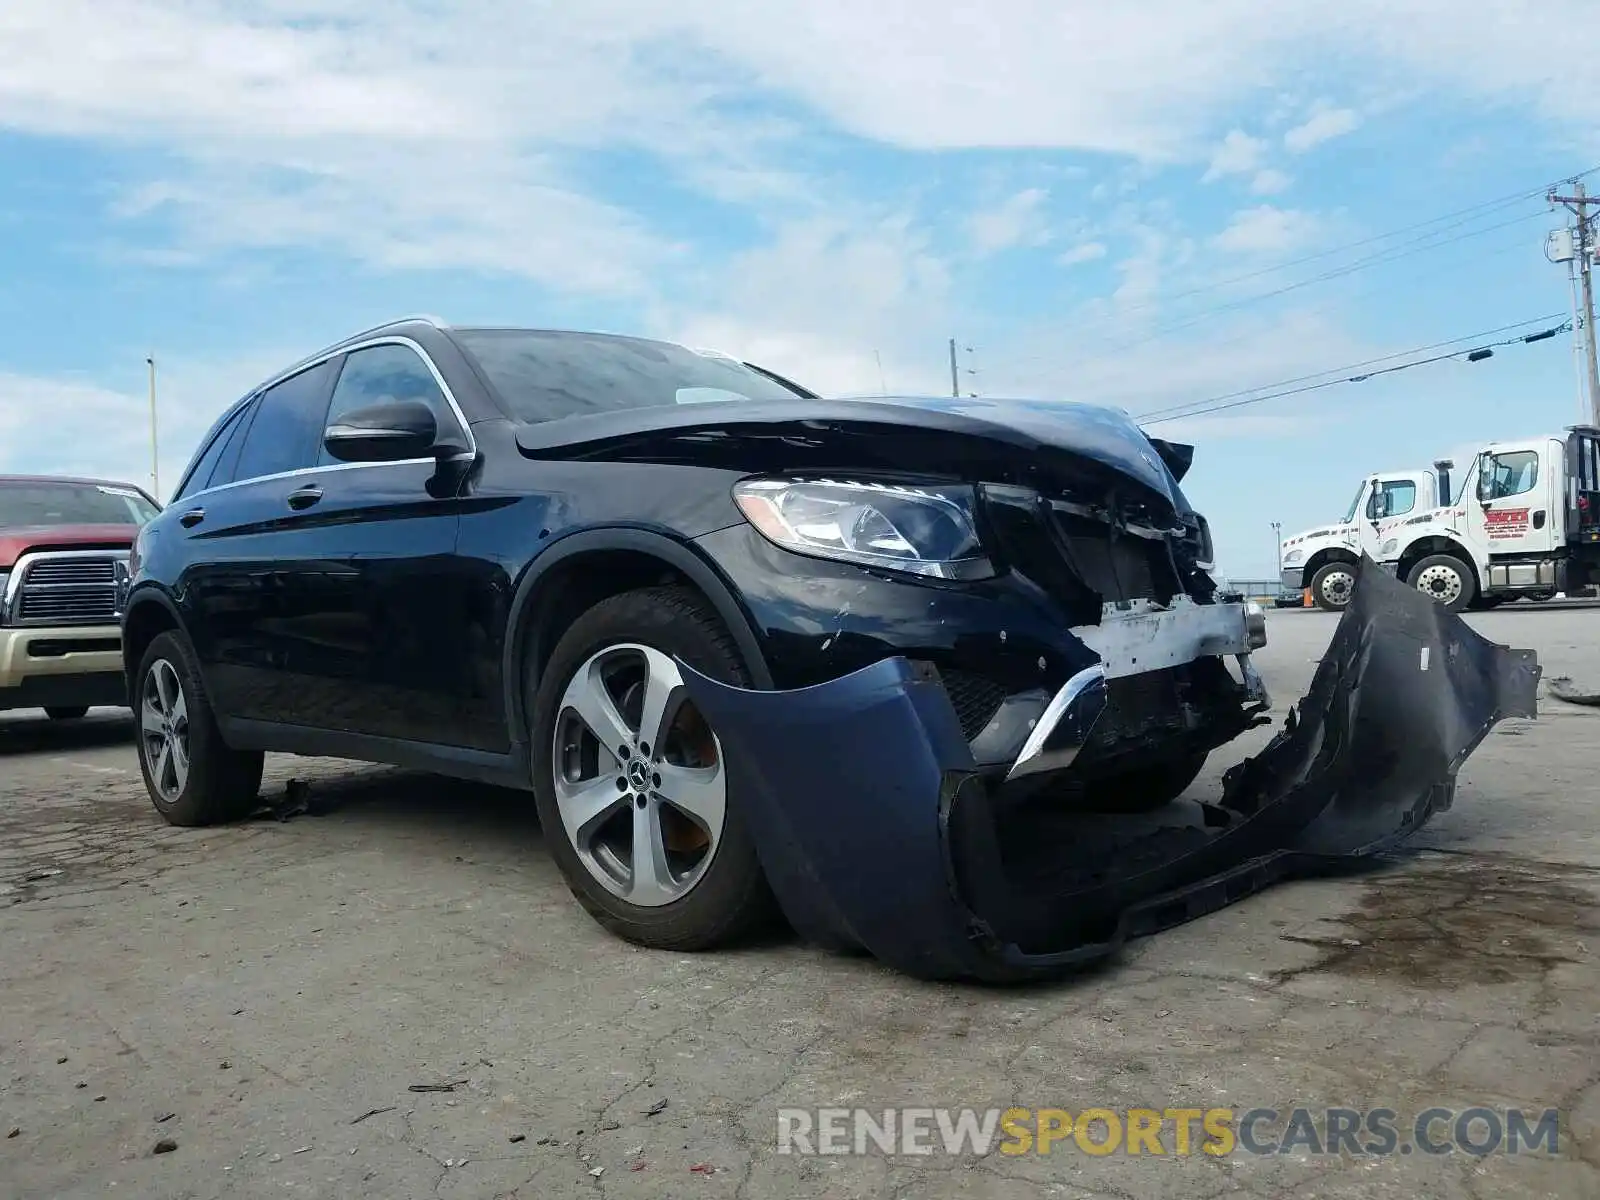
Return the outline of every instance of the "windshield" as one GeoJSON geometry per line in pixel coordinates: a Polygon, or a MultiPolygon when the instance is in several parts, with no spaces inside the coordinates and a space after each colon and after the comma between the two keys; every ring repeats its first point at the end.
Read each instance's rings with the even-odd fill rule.
{"type": "Polygon", "coordinates": [[[801,394],[732,359],[667,343],[608,335],[522,330],[456,329],[455,336],[482,369],[510,416],[518,420],[535,423],[568,416],[715,401],[794,400],[801,394]]]}
{"type": "Polygon", "coordinates": [[[1350,504],[1348,510],[1342,522],[1348,524],[1354,521],[1362,498],[1366,490],[1367,482],[1363,480],[1350,504]]]}
{"type": "Polygon", "coordinates": [[[106,485],[40,481],[36,482],[0,482],[0,527],[17,527],[83,525],[143,525],[157,514],[158,508],[135,489],[106,485]]]}

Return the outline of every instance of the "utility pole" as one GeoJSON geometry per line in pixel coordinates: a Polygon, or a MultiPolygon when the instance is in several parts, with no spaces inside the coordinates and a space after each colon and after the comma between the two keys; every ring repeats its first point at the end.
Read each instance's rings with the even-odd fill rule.
{"type": "Polygon", "coordinates": [[[1588,209],[1590,205],[1600,205],[1600,200],[1587,197],[1585,185],[1580,179],[1573,183],[1571,196],[1560,196],[1553,189],[1548,196],[1549,203],[1566,205],[1576,216],[1576,255],[1581,275],[1583,306],[1582,320],[1586,358],[1590,423],[1600,425],[1600,362],[1597,358],[1592,274],[1594,242],[1589,222],[1588,209]]]}
{"type": "Polygon", "coordinates": [[[952,397],[960,398],[959,370],[957,356],[957,342],[955,338],[951,338],[948,343],[952,390],[952,397]]]}
{"type": "Polygon", "coordinates": [[[152,477],[153,495],[157,502],[162,502],[159,484],[159,465],[156,396],[156,368],[153,356],[147,356],[148,374],[150,430],[151,435],[152,477]]]}
{"type": "Polygon", "coordinates": [[[1271,525],[1275,532],[1276,556],[1274,560],[1280,573],[1282,569],[1282,555],[1281,522],[1273,521],[1271,525]]]}

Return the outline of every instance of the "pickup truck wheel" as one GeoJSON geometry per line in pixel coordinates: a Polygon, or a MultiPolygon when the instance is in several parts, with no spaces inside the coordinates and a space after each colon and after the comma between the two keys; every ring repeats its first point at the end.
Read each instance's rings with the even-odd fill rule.
{"type": "Polygon", "coordinates": [[[1084,804],[1089,809],[1102,812],[1138,813],[1155,811],[1177,800],[1200,774],[1208,757],[1207,753],[1202,752],[1094,782],[1084,790],[1084,804]]]}
{"type": "Polygon", "coordinates": [[[717,737],[687,698],[675,657],[719,681],[748,686],[748,673],[733,641],[713,611],[689,588],[659,586],[604,599],[578,619],[558,642],[541,676],[530,712],[535,798],[542,828],[558,866],[579,903],[603,927],[625,940],[649,947],[691,952],[725,944],[770,921],[776,910],[717,737]]]}
{"type": "Polygon", "coordinates": [[[151,641],[137,672],[132,698],[138,727],[139,761],[147,790],[157,811],[172,825],[203,826],[243,818],[256,807],[263,765],[262,753],[234,751],[223,742],[191,649],[181,634],[166,631],[151,641]]]}
{"type": "Polygon", "coordinates": [[[1453,612],[1460,612],[1472,605],[1477,593],[1476,583],[1472,571],[1459,559],[1451,555],[1441,554],[1426,557],[1414,566],[1407,578],[1408,584],[1453,612]]]}
{"type": "Polygon", "coordinates": [[[1317,607],[1330,612],[1342,612],[1348,605],[1352,596],[1356,578],[1355,567],[1351,564],[1340,560],[1323,565],[1315,574],[1311,583],[1313,600],[1317,607]]]}
{"type": "Polygon", "coordinates": [[[88,711],[88,706],[52,706],[44,708],[48,719],[59,721],[77,720],[85,716],[88,711]]]}

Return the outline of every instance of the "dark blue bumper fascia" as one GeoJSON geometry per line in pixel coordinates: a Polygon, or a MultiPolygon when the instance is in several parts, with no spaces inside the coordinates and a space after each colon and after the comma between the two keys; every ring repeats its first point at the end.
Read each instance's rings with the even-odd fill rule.
{"type": "Polygon", "coordinates": [[[815,687],[779,692],[750,691],[720,684],[681,665],[691,696],[723,740],[728,768],[773,890],[799,934],[826,947],[866,949],[889,965],[920,977],[1013,980],[1051,975],[1113,952],[1126,941],[1215,910],[1287,876],[1319,870],[1391,848],[1451,803],[1457,769],[1498,720],[1534,716],[1539,669],[1534,654],[1489,643],[1451,613],[1366,562],[1354,593],[1307,695],[1266,749],[1226,773],[1222,799],[1166,831],[1159,852],[1150,837],[1106,841],[1104,854],[1084,847],[1105,833],[1105,817],[1085,823],[1084,844],[1065,841],[1060,872],[1015,871],[1015,818],[997,811],[934,669],[894,657],[815,687]]]}

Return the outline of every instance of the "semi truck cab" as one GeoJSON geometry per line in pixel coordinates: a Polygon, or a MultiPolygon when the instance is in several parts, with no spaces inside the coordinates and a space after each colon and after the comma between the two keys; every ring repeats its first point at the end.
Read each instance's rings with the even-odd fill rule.
{"type": "Polygon", "coordinates": [[[1436,600],[1457,611],[1471,606],[1490,607],[1516,598],[1546,599],[1558,593],[1584,592],[1600,582],[1600,428],[1579,425],[1558,434],[1487,444],[1467,466],[1456,501],[1412,517],[1383,523],[1376,561],[1436,600]]]}
{"type": "Polygon", "coordinates": [[[1363,554],[1376,558],[1389,529],[1404,518],[1448,502],[1449,462],[1435,463],[1436,473],[1423,468],[1381,472],[1363,478],[1343,520],[1298,533],[1284,540],[1280,566],[1282,587],[1292,591],[1311,590],[1314,603],[1326,611],[1341,611],[1349,602],[1359,560],[1363,554]]]}

